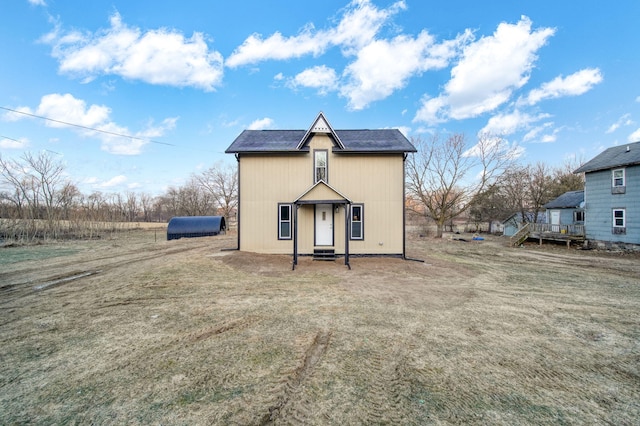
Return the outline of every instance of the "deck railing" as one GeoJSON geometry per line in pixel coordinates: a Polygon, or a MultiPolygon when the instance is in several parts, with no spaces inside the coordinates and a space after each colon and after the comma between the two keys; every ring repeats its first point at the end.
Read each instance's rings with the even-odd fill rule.
{"type": "Polygon", "coordinates": [[[529,231],[533,234],[549,233],[552,234],[564,234],[572,236],[585,236],[584,225],[578,224],[556,224],[534,223],[529,223],[529,231]]]}

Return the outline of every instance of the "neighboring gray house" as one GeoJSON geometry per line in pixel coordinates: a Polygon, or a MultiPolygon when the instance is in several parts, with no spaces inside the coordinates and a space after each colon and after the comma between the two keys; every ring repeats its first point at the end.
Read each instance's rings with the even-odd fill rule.
{"type": "Polygon", "coordinates": [[[546,210],[547,219],[547,223],[551,225],[551,232],[561,232],[561,225],[584,225],[584,190],[569,191],[561,195],[543,206],[546,210]]]}
{"type": "Polygon", "coordinates": [[[525,213],[525,217],[523,218],[521,212],[516,212],[501,222],[504,228],[503,235],[511,237],[521,228],[527,223],[533,223],[535,218],[536,223],[546,223],[546,217],[545,213],[539,212],[537,213],[537,217],[536,219],[533,212],[529,212],[525,213]]]}
{"type": "Polygon", "coordinates": [[[640,244],[640,141],[609,148],[573,172],[585,174],[585,230],[587,239],[595,241],[640,244]]]}

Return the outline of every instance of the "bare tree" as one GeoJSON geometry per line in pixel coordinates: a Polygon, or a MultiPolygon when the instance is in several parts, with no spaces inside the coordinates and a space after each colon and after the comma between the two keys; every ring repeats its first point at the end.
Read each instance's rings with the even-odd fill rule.
{"type": "Polygon", "coordinates": [[[418,138],[411,141],[419,150],[407,158],[407,189],[417,203],[413,205],[423,215],[434,220],[437,228],[436,237],[441,238],[445,224],[470,208],[472,199],[492,185],[513,161],[514,153],[503,139],[487,135],[481,135],[475,146],[469,149],[462,134],[454,134],[443,140],[439,135],[434,135],[428,142],[418,138]]]}
{"type": "Polygon", "coordinates": [[[126,217],[129,222],[133,222],[136,220],[139,213],[139,205],[138,198],[136,193],[131,191],[126,192],[125,211],[126,217]]]}
{"type": "Polygon", "coordinates": [[[553,182],[551,192],[552,198],[555,198],[568,191],[584,190],[584,173],[579,174],[575,174],[572,172],[579,167],[583,161],[576,159],[568,159],[561,165],[553,170],[553,182]]]}
{"type": "Polygon", "coordinates": [[[143,217],[143,222],[150,222],[152,219],[152,215],[154,198],[150,194],[146,193],[141,193],[139,197],[140,201],[140,207],[142,211],[143,217]]]}
{"type": "Polygon", "coordinates": [[[56,219],[57,193],[61,188],[63,184],[63,173],[65,168],[62,163],[53,159],[52,156],[45,152],[41,152],[36,156],[28,152],[23,155],[24,163],[34,185],[38,186],[37,192],[46,212],[45,217],[51,227],[52,220],[56,219]]]}
{"type": "Polygon", "coordinates": [[[225,217],[225,221],[228,223],[230,217],[237,206],[238,200],[238,180],[237,171],[235,167],[218,162],[198,176],[196,177],[199,183],[205,190],[211,194],[222,211],[222,215],[225,217]]]}
{"type": "Polygon", "coordinates": [[[551,192],[553,181],[551,175],[551,169],[543,163],[539,162],[532,166],[528,166],[526,170],[528,175],[527,196],[530,208],[533,214],[533,223],[537,222],[538,216],[538,212],[542,210],[542,206],[548,202],[553,198],[551,192]]]}
{"type": "Polygon", "coordinates": [[[27,152],[18,160],[7,160],[0,158],[0,176],[3,186],[11,188],[6,194],[11,194],[9,199],[14,202],[21,219],[26,219],[25,225],[27,229],[26,234],[29,239],[39,234],[56,237],[59,233],[58,201],[59,201],[58,193],[64,184],[64,166],[61,162],[54,160],[47,152],[42,152],[36,155],[27,152]],[[37,219],[44,219],[45,230],[38,224],[37,219]]]}

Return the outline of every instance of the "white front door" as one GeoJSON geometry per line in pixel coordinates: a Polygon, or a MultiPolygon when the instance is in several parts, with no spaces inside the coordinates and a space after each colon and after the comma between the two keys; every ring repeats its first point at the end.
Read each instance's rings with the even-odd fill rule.
{"type": "Polygon", "coordinates": [[[551,230],[553,232],[560,232],[560,211],[558,210],[551,210],[550,214],[551,230]]]}
{"type": "Polygon", "coordinates": [[[333,206],[330,204],[317,204],[315,207],[315,246],[333,246],[333,206]]]}

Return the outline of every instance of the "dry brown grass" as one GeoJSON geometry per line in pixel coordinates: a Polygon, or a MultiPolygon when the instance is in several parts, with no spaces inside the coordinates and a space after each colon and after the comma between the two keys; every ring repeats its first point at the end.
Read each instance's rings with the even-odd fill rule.
{"type": "Polygon", "coordinates": [[[479,242],[421,239],[410,240],[410,257],[425,259],[424,263],[385,258],[353,258],[351,271],[339,263],[314,262],[303,257],[296,271],[291,271],[291,257],[220,251],[236,244],[233,236],[172,241],[154,240],[154,233],[136,232],[108,240],[31,248],[58,251],[59,257],[44,254],[32,260],[7,262],[0,271],[0,423],[50,424],[484,424],[635,424],[640,416],[640,260],[638,256],[569,250],[547,246],[508,250],[498,239],[479,242]],[[93,274],[69,281],[55,281],[86,272],[93,274]]]}

